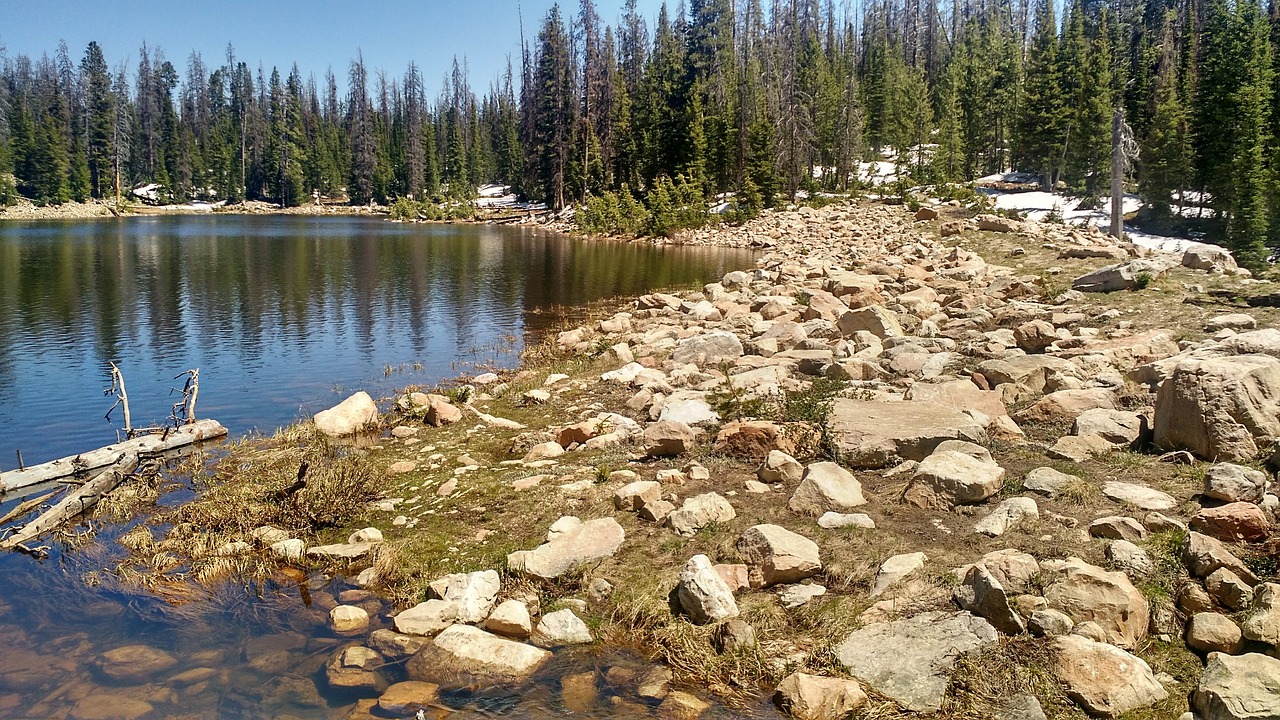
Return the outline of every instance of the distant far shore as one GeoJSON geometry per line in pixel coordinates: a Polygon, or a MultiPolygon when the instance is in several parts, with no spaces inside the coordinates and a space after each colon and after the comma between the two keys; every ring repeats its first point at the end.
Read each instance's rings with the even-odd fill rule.
{"type": "Polygon", "coordinates": [[[120,212],[116,212],[114,203],[97,201],[64,203],[59,205],[38,206],[27,200],[19,200],[16,204],[6,207],[0,207],[0,221],[9,220],[25,221],[38,220],[65,220],[138,216],[229,214],[345,215],[386,215],[390,210],[384,205],[320,205],[308,204],[296,207],[282,208],[274,204],[257,201],[250,201],[232,205],[218,206],[193,204],[160,206],[139,204],[126,205],[120,212]]]}

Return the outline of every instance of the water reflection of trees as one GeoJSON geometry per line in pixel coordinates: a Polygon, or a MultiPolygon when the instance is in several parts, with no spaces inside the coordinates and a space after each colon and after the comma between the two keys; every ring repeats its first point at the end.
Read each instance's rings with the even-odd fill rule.
{"type": "Polygon", "coordinates": [[[242,395],[210,388],[209,402],[269,404],[289,397],[283,423],[308,399],[299,389],[317,384],[325,388],[380,376],[384,364],[425,361],[438,376],[452,374],[448,364],[469,350],[546,327],[554,318],[537,310],[574,306],[600,298],[639,293],[649,288],[702,283],[747,260],[745,255],[690,248],[656,248],[641,244],[585,243],[530,228],[401,225],[357,218],[220,217],[138,218],[123,222],[0,225],[0,417],[18,418],[18,409],[51,396],[90,398],[96,381],[106,381],[105,360],[122,359],[130,372],[163,391],[173,373],[198,364],[242,395]],[[48,387],[20,389],[37,370],[52,379],[48,387]]]}

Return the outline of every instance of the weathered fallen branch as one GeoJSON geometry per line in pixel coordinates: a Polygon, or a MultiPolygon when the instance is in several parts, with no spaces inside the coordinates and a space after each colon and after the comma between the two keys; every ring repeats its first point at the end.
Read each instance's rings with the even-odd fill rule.
{"type": "Polygon", "coordinates": [[[25,501],[19,504],[12,510],[0,518],[0,526],[4,524],[24,516],[41,505],[53,498],[59,491],[55,491],[45,494],[37,498],[25,501]]]}
{"type": "Polygon", "coordinates": [[[110,469],[91,481],[78,488],[71,490],[69,494],[47,511],[9,537],[0,542],[0,550],[8,550],[22,546],[92,508],[105,496],[123,482],[125,478],[136,470],[140,460],[136,453],[121,453],[110,469]]]}
{"type": "Polygon", "coordinates": [[[0,473],[0,492],[4,493],[38,484],[86,474],[113,464],[122,453],[133,454],[140,458],[146,458],[199,442],[225,436],[227,429],[214,420],[207,419],[160,433],[142,436],[72,457],[64,458],[18,470],[0,473]]]}

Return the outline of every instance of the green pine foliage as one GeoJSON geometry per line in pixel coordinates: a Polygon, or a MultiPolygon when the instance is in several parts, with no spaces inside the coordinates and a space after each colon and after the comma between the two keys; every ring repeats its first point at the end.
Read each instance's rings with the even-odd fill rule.
{"type": "Polygon", "coordinates": [[[519,56],[499,78],[469,78],[465,62],[454,62],[437,87],[413,62],[399,77],[366,66],[358,54],[340,83],[331,71],[318,78],[296,68],[256,68],[228,46],[224,57],[208,62],[197,52],[173,63],[156,47],[144,46],[115,66],[121,50],[90,43],[78,56],[63,45],[50,58],[0,57],[0,203],[18,194],[40,204],[108,197],[141,185],[157,184],[160,202],[260,200],[287,206],[312,202],[397,202],[399,217],[465,216],[479,184],[498,182],[554,210],[577,206],[579,224],[602,232],[667,234],[706,223],[709,199],[727,197],[725,220],[738,222],[803,192],[843,193],[859,187],[858,164],[896,154],[904,188],[927,182],[944,188],[1008,169],[1032,172],[1047,186],[1093,200],[1109,193],[1111,114],[1121,108],[1142,149],[1125,184],[1147,200],[1145,218],[1170,229],[1191,223],[1256,267],[1280,241],[1280,96],[1274,67],[1280,28],[1256,0],[1069,2],[945,4],[924,12],[903,0],[853,5],[826,0],[687,0],[646,19],[629,0],[614,25],[602,20],[593,0],[550,9],[519,56]],[[1191,198],[1204,203],[1203,212],[1173,211],[1191,198]]]}

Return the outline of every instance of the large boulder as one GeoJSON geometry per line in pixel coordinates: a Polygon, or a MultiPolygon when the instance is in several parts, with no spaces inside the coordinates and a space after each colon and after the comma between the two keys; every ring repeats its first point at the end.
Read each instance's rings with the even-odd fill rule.
{"type": "Polygon", "coordinates": [[[1147,600],[1122,572],[1107,571],[1077,558],[1045,561],[1041,565],[1047,576],[1043,595],[1049,608],[1061,611],[1077,623],[1089,621],[1096,623],[1106,641],[1125,648],[1137,648],[1148,633],[1150,614],[1147,600]]]}
{"type": "Polygon", "coordinates": [[[469,625],[454,625],[442,632],[407,662],[406,670],[410,679],[431,682],[453,688],[465,687],[474,682],[497,684],[520,682],[528,678],[551,657],[551,653],[530,645],[502,638],[469,625]]]}
{"type": "Polygon", "coordinates": [[[1163,259],[1151,259],[1141,258],[1100,268],[1075,279],[1072,284],[1072,289],[1083,292],[1109,292],[1139,289],[1168,270],[1171,264],[1163,259]]]}
{"type": "Polygon", "coordinates": [[[359,391],[332,408],[317,413],[313,418],[316,429],[328,437],[341,437],[354,434],[365,429],[378,419],[378,411],[376,405],[367,392],[359,391]]]}
{"type": "Polygon", "coordinates": [[[738,608],[732,591],[714,568],[706,555],[701,554],[691,557],[682,570],[676,592],[678,601],[685,612],[695,624],[706,624],[716,622],[738,616],[738,608]]]}
{"type": "Polygon", "coordinates": [[[918,382],[913,384],[904,395],[905,400],[932,404],[960,412],[967,410],[975,410],[992,419],[1008,414],[1000,392],[983,390],[968,379],[957,379],[936,383],[918,382]]]}
{"type": "Polygon", "coordinates": [[[833,462],[818,462],[808,466],[799,485],[794,492],[788,505],[791,510],[798,513],[815,516],[831,511],[842,511],[866,504],[860,483],[853,474],[833,462]]]}
{"type": "Polygon", "coordinates": [[[1236,270],[1237,264],[1229,250],[1219,246],[1202,243],[1192,243],[1187,246],[1181,259],[1182,266],[1192,269],[1208,271],[1229,272],[1236,270]]]}
{"type": "Polygon", "coordinates": [[[920,462],[904,495],[906,500],[922,508],[948,509],[956,505],[965,505],[979,503],[996,494],[1003,487],[1005,470],[996,463],[982,460],[957,450],[941,450],[930,455],[920,462]]]}
{"type": "Polygon", "coordinates": [[[743,355],[744,350],[741,341],[733,333],[725,331],[714,331],[688,338],[678,343],[671,356],[671,360],[678,365],[692,363],[701,366],[716,366],[722,363],[730,362],[743,355]]]}
{"type": "Polygon", "coordinates": [[[996,641],[999,633],[988,622],[967,612],[926,612],[904,620],[869,624],[851,634],[834,650],[838,659],[851,675],[897,702],[906,710],[923,713],[936,712],[941,708],[950,673],[960,655],[996,641]]]}
{"type": "Polygon", "coordinates": [[[600,518],[576,525],[548,542],[531,551],[517,551],[508,555],[508,565],[513,571],[544,579],[556,578],[587,564],[613,555],[625,539],[624,529],[612,518],[600,518]]]}
{"type": "Polygon", "coordinates": [[[880,468],[901,460],[923,460],[945,440],[962,440],[982,444],[988,439],[984,427],[969,415],[928,402],[897,401],[865,401],[841,398],[834,402],[829,421],[829,430],[843,465],[856,468],[880,468]]]}
{"type": "Polygon", "coordinates": [[[1210,656],[1209,661],[1190,699],[1190,704],[1200,720],[1273,720],[1280,717],[1280,660],[1256,653],[1237,656],[1215,653],[1210,656]]]}
{"type": "Polygon", "coordinates": [[[896,314],[880,306],[873,305],[846,311],[840,316],[837,322],[838,329],[844,336],[848,337],[859,331],[869,332],[879,338],[900,337],[904,335],[903,331],[898,321],[896,314]]]}
{"type": "Polygon", "coordinates": [[[1054,640],[1054,673],[1064,685],[1068,695],[1093,716],[1116,717],[1132,710],[1149,706],[1168,697],[1167,691],[1162,687],[1145,661],[1111,644],[1096,642],[1077,635],[1063,635],[1054,640]]]}
{"type": "Polygon", "coordinates": [[[1183,449],[1206,459],[1224,461],[1251,460],[1259,453],[1261,441],[1280,435],[1280,359],[1261,355],[1243,355],[1231,357],[1185,359],[1178,363],[1157,392],[1154,423],[1154,444],[1166,450],[1183,449]]]}
{"type": "Polygon", "coordinates": [[[818,546],[812,540],[776,525],[765,524],[751,527],[738,538],[736,547],[741,560],[749,566],[751,584],[755,587],[765,587],[779,583],[797,582],[815,574],[822,569],[818,546]]]}

